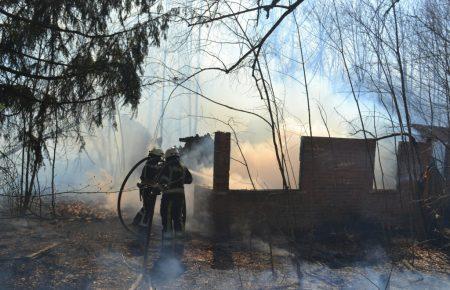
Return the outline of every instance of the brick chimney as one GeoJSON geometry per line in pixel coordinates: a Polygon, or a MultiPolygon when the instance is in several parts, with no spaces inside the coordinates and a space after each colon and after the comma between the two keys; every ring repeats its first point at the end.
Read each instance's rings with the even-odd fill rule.
{"type": "Polygon", "coordinates": [[[213,190],[224,191],[229,189],[229,182],[230,160],[230,132],[215,132],[214,145],[214,162],[213,185],[213,190]]]}

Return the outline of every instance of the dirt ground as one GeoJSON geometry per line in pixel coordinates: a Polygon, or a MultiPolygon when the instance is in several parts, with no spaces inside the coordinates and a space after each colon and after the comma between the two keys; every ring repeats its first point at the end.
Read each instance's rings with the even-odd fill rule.
{"type": "MultiPolygon", "coordinates": [[[[308,238],[294,248],[288,238],[274,237],[269,244],[255,237],[216,241],[197,233],[190,232],[184,243],[168,246],[169,255],[162,255],[160,221],[156,219],[152,235],[149,264],[146,277],[156,289],[386,289],[450,289],[450,260],[447,247],[439,248],[424,244],[411,247],[411,243],[399,239],[391,241],[389,245],[373,241],[363,240],[356,236],[348,235],[344,238],[331,235],[320,240],[308,238]]],[[[143,242],[124,230],[113,212],[91,210],[83,204],[69,204],[64,210],[65,216],[52,220],[29,218],[0,218],[0,289],[129,289],[142,271],[143,242]]]]}

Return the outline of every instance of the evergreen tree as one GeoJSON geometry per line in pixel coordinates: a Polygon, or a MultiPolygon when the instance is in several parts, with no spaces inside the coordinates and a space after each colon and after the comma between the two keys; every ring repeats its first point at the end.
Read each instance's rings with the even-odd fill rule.
{"type": "Polygon", "coordinates": [[[34,190],[38,171],[44,164],[45,159],[51,160],[51,152],[46,148],[50,141],[56,145],[58,138],[73,137],[83,145],[83,137],[82,130],[102,125],[104,119],[113,117],[119,106],[129,106],[133,111],[137,108],[141,94],[141,82],[140,77],[143,72],[143,65],[149,46],[158,46],[162,35],[167,28],[171,12],[163,13],[161,5],[152,0],[24,0],[0,1],[0,134],[1,158],[10,160],[12,155],[22,155],[18,159],[21,163],[20,191],[19,208],[23,214],[28,207],[34,190]]]}

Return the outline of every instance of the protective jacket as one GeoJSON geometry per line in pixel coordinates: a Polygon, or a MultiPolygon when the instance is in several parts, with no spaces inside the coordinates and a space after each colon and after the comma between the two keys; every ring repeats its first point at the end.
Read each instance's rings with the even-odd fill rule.
{"type": "Polygon", "coordinates": [[[145,184],[152,184],[152,185],[157,182],[157,177],[161,168],[160,158],[154,157],[156,158],[151,158],[147,160],[142,171],[140,178],[142,183],[145,184]]]}
{"type": "Polygon", "coordinates": [[[166,161],[162,168],[159,178],[159,182],[163,187],[166,193],[170,192],[174,192],[178,190],[183,190],[184,184],[188,184],[192,183],[192,176],[189,170],[182,164],[178,158],[174,158],[166,161]]]}
{"type": "Polygon", "coordinates": [[[161,168],[161,160],[158,156],[147,160],[142,171],[140,176],[141,182],[139,186],[139,191],[141,198],[143,201],[143,206],[139,212],[138,212],[133,221],[133,224],[144,227],[148,227],[148,223],[152,221],[156,199],[156,194],[160,193],[157,187],[155,187],[161,168]]]}
{"type": "Polygon", "coordinates": [[[161,206],[160,210],[162,221],[164,238],[173,236],[173,234],[177,235],[183,232],[186,220],[186,207],[184,189],[184,184],[188,184],[192,183],[192,175],[186,167],[182,165],[178,158],[169,158],[164,164],[159,178],[159,182],[163,188],[163,195],[161,201],[161,206]]]}

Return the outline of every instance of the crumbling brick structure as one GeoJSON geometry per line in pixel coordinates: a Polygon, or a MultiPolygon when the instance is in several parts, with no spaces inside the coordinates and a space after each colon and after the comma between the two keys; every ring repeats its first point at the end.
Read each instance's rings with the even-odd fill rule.
{"type": "Polygon", "coordinates": [[[414,145],[416,158],[412,158],[408,143],[399,143],[398,165],[399,187],[395,190],[380,190],[374,187],[374,166],[376,141],[371,139],[332,138],[324,137],[302,137],[300,151],[300,190],[228,190],[229,165],[230,135],[218,132],[215,141],[214,190],[196,188],[194,203],[195,212],[207,217],[205,221],[222,233],[238,232],[277,230],[284,231],[312,229],[326,224],[341,225],[358,222],[368,222],[386,228],[405,228],[411,224],[412,219],[418,221],[424,217],[411,188],[408,184],[416,184],[417,178],[410,180],[404,176],[410,176],[408,168],[418,176],[422,173],[423,165],[431,161],[431,150],[428,143],[418,143],[414,145]]]}

